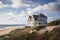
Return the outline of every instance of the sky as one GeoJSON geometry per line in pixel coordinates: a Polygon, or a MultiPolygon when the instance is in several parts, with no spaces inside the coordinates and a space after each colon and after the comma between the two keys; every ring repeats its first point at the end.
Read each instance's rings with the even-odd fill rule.
{"type": "Polygon", "coordinates": [[[58,19],[60,19],[60,0],[0,0],[0,24],[27,24],[28,17],[35,14],[43,14],[47,16],[48,18],[48,22],[58,19]]]}

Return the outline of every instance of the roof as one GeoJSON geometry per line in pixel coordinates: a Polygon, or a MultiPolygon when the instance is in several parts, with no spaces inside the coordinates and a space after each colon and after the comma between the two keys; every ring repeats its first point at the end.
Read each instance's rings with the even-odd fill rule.
{"type": "Polygon", "coordinates": [[[37,20],[38,19],[38,15],[33,15],[34,19],[37,20]]]}
{"type": "Polygon", "coordinates": [[[38,15],[41,17],[48,17],[43,14],[38,15]]]}
{"type": "Polygon", "coordinates": [[[31,19],[32,16],[33,16],[34,20],[37,20],[39,16],[42,17],[46,17],[46,18],[48,17],[42,14],[38,14],[40,15],[34,15],[28,17],[31,19]]]}
{"type": "Polygon", "coordinates": [[[29,16],[29,17],[31,21],[32,16],[29,16]]]}

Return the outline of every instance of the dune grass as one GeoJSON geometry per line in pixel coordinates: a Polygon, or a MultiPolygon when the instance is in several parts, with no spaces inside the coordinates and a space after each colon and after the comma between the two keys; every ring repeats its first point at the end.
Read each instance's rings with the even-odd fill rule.
{"type": "Polygon", "coordinates": [[[37,30],[37,29],[39,29],[40,27],[38,27],[36,28],[35,26],[34,28],[23,28],[23,29],[16,29],[5,35],[2,36],[0,36],[0,40],[60,40],[60,27],[59,28],[55,28],[51,32],[46,31],[45,33],[41,34],[38,31],[40,30],[37,30]],[[34,32],[34,33],[29,33],[30,31],[36,30],[37,32],[34,32]],[[38,33],[37,33],[38,32],[38,33]]]}

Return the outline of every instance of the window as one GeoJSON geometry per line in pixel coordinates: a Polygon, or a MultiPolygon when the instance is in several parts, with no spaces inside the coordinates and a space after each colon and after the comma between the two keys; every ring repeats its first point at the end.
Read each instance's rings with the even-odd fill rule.
{"type": "Polygon", "coordinates": [[[41,17],[40,19],[42,19],[41,17]]]}
{"type": "Polygon", "coordinates": [[[39,21],[43,21],[44,23],[44,20],[37,20],[39,21]]]}
{"type": "Polygon", "coordinates": [[[40,22],[39,24],[41,24],[40,22]]]}

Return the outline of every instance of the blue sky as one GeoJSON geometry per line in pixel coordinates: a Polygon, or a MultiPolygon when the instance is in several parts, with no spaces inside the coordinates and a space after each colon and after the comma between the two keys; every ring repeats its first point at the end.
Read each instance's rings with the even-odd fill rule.
{"type": "Polygon", "coordinates": [[[35,14],[45,14],[48,18],[48,22],[58,19],[60,19],[60,0],[0,0],[0,24],[26,24],[28,19],[28,16],[35,14]]]}

